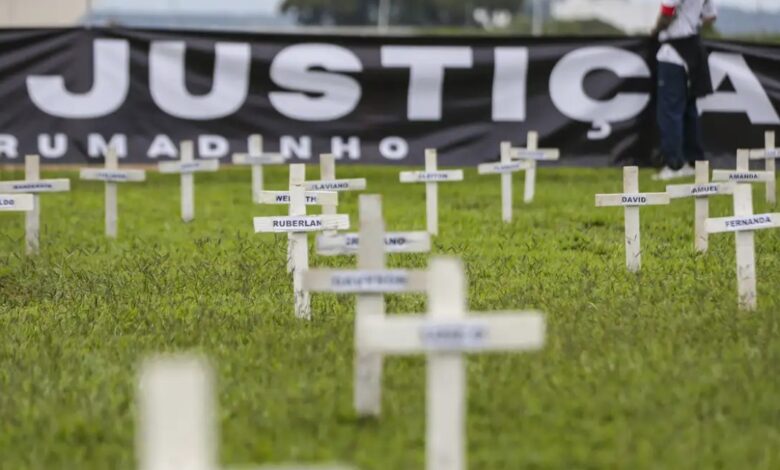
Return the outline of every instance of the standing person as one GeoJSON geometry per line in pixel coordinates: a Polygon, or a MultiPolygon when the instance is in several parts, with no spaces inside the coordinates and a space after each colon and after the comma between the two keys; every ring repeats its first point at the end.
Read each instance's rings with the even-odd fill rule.
{"type": "Polygon", "coordinates": [[[696,100],[713,92],[707,59],[699,33],[700,27],[715,22],[717,11],[713,0],[661,0],[661,11],[652,35],[657,37],[661,44],[658,53],[657,120],[660,132],[660,147],[665,166],[653,179],[664,180],[695,175],[693,163],[704,157],[696,100]]]}

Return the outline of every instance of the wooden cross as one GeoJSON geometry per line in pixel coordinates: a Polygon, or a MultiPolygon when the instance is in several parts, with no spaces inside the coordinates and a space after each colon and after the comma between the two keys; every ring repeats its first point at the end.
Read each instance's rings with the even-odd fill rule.
{"type": "Polygon", "coordinates": [[[535,193],[536,167],[538,161],[551,161],[558,160],[560,156],[560,149],[538,149],[538,133],[535,131],[529,131],[527,137],[526,148],[513,148],[511,155],[512,159],[527,161],[529,166],[525,173],[524,202],[529,203],[533,201],[535,193]]]}
{"type": "Polygon", "coordinates": [[[641,265],[641,248],[639,207],[650,205],[664,205],[669,204],[670,200],[668,193],[639,193],[638,169],[635,165],[623,168],[623,193],[613,194],[596,194],[595,199],[596,207],[619,206],[624,206],[626,262],[629,272],[639,272],[641,265]]]}
{"type": "Polygon", "coordinates": [[[734,217],[712,218],[706,220],[706,229],[708,233],[735,232],[736,250],[736,266],[739,304],[740,308],[747,310],[754,310],[757,304],[754,231],[764,229],[780,227],[780,213],[753,214],[752,189],[750,185],[740,184],[735,187],[733,199],[734,211],[734,217]]]}
{"type": "Polygon", "coordinates": [[[286,160],[283,155],[276,153],[263,153],[263,140],[261,135],[255,134],[250,136],[249,140],[247,153],[239,153],[233,154],[232,160],[233,164],[240,165],[251,165],[252,189],[252,201],[259,202],[260,195],[264,188],[263,178],[263,165],[278,164],[284,164],[286,160]]]}
{"type": "Polygon", "coordinates": [[[765,149],[753,149],[749,151],[749,158],[758,160],[763,159],[765,162],[765,171],[771,173],[772,177],[766,181],[766,202],[772,205],[776,205],[776,165],[775,160],[780,158],[780,149],[776,148],[775,134],[772,130],[765,132],[765,149]]]}
{"type": "Polygon", "coordinates": [[[774,173],[767,171],[751,171],[749,167],[749,159],[750,151],[746,149],[738,149],[737,152],[736,170],[714,170],[712,181],[724,181],[738,183],[749,183],[768,182],[774,179],[774,173]]]}
{"type": "Polygon", "coordinates": [[[189,222],[194,220],[194,173],[199,172],[216,172],[219,168],[219,161],[215,159],[194,159],[194,145],[192,141],[182,141],[180,145],[180,161],[159,162],[158,166],[159,172],[165,174],[180,174],[181,184],[181,217],[184,222],[189,222]]]}
{"type": "Polygon", "coordinates": [[[289,216],[254,217],[254,228],[256,233],[288,233],[288,254],[289,258],[288,262],[293,276],[294,301],[296,318],[311,319],[310,296],[303,286],[303,274],[308,268],[308,232],[330,230],[349,229],[349,216],[344,214],[338,214],[306,215],[305,190],[305,165],[301,164],[290,165],[289,216]]]}
{"type": "Polygon", "coordinates": [[[118,231],[118,202],[117,198],[118,194],[117,187],[117,183],[137,182],[141,182],[145,181],[146,174],[144,170],[119,170],[118,165],[118,157],[115,149],[111,147],[105,152],[105,169],[100,169],[84,168],[80,170],[80,179],[94,181],[105,181],[105,228],[106,236],[110,238],[116,238],[118,231]]]}
{"type": "MultiPolygon", "coordinates": [[[[382,216],[381,195],[361,195],[359,199],[360,225],[360,244],[358,248],[357,270],[332,270],[318,269],[310,270],[304,274],[304,288],[309,291],[357,294],[356,309],[356,318],[368,316],[385,316],[384,294],[392,293],[425,292],[426,273],[422,271],[387,269],[385,261],[384,236],[384,222],[382,216]]],[[[357,414],[363,416],[379,416],[381,408],[382,355],[374,353],[360,354],[356,355],[354,391],[354,404],[357,414]]]]}
{"type": "MultiPolygon", "coordinates": [[[[142,366],[137,387],[138,416],[136,433],[137,455],[140,470],[220,470],[218,445],[219,439],[217,402],[214,383],[214,372],[205,360],[187,355],[157,357],[146,361],[142,366]]],[[[342,466],[267,466],[254,467],[258,470],[315,470],[347,470],[342,466]]]]}
{"type": "Polygon", "coordinates": [[[405,171],[400,173],[400,183],[426,183],[426,207],[427,231],[432,235],[438,235],[438,184],[444,182],[463,181],[463,170],[438,170],[437,161],[437,153],[436,149],[425,149],[425,171],[405,171]]]}
{"type": "Polygon", "coordinates": [[[457,258],[439,258],[432,261],[428,275],[428,315],[368,315],[356,318],[356,353],[361,354],[411,355],[427,354],[426,431],[426,470],[464,470],[466,466],[465,448],[466,394],[465,367],[463,353],[533,350],[542,348],[545,337],[545,320],[538,312],[506,312],[498,314],[475,314],[467,312],[466,283],[463,266],[457,258]]]}
{"type": "Polygon", "coordinates": [[[502,220],[507,223],[512,221],[512,201],[513,197],[512,184],[512,173],[524,170],[531,170],[531,161],[512,161],[511,155],[512,151],[511,142],[501,142],[500,147],[500,161],[496,163],[486,163],[478,165],[478,174],[501,174],[502,214],[502,220]]]}
{"type": "Polygon", "coordinates": [[[15,194],[22,193],[32,194],[34,208],[26,213],[26,254],[35,254],[39,253],[40,214],[41,210],[39,193],[62,192],[70,191],[70,179],[40,179],[40,157],[36,155],[27,155],[25,159],[25,180],[17,181],[0,181],[0,193],[15,194]]]}
{"type": "Polygon", "coordinates": [[[696,161],[695,166],[695,184],[669,185],[665,188],[671,199],[675,199],[691,197],[695,197],[695,250],[701,252],[706,252],[708,248],[708,234],[705,227],[705,222],[709,215],[709,197],[719,195],[724,195],[733,194],[735,183],[726,182],[720,183],[713,183],[709,182],[709,161],[696,161]]]}

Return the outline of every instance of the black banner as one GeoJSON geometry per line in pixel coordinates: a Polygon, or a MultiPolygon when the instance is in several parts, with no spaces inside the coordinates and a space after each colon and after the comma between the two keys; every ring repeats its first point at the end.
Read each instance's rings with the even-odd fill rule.
{"type": "MultiPolygon", "coordinates": [[[[363,37],[359,36],[284,35],[117,29],[58,29],[0,31],[0,162],[21,162],[25,153],[40,153],[44,162],[71,163],[99,160],[107,145],[114,145],[125,163],[151,163],[176,157],[179,140],[194,139],[198,156],[229,161],[231,153],[246,151],[250,134],[262,134],[266,151],[279,151],[297,161],[316,161],[319,153],[333,153],[344,162],[422,165],[425,147],[438,148],[442,165],[473,165],[496,158],[502,139],[524,147],[528,130],[538,131],[541,146],[561,148],[562,164],[589,165],[624,162],[650,163],[656,141],[653,93],[656,43],[644,38],[363,37]]],[[[736,148],[762,146],[764,130],[780,125],[780,47],[720,41],[708,43],[715,94],[699,101],[707,151],[714,156],[732,155],[736,148]]]]}

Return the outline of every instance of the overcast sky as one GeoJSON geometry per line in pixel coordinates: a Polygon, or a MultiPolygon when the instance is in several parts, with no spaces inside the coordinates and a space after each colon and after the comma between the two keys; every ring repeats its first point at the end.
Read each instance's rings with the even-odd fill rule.
{"type": "MultiPolygon", "coordinates": [[[[97,7],[135,11],[142,10],[149,11],[172,10],[184,11],[185,10],[201,12],[206,11],[246,11],[272,13],[276,11],[281,0],[152,0],[93,0],[93,5],[97,7]]],[[[750,10],[755,10],[759,7],[763,10],[780,11],[780,0],[715,0],[718,5],[739,7],[750,10]]],[[[661,0],[631,0],[660,3],[661,0]]]]}

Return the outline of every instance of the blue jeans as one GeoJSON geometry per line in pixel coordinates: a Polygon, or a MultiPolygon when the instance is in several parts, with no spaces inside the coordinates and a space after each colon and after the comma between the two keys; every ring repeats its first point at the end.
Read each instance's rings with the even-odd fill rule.
{"type": "Polygon", "coordinates": [[[658,62],[657,120],[660,132],[660,148],[665,164],[676,171],[686,163],[694,164],[696,160],[704,160],[704,155],[696,99],[689,90],[687,73],[684,67],[672,63],[658,62]]]}

